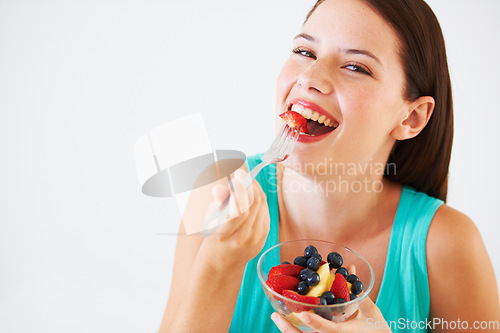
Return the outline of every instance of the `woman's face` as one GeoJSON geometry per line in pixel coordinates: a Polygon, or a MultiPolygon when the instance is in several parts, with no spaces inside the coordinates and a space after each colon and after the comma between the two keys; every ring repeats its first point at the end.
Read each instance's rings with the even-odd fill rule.
{"type": "Polygon", "coordinates": [[[407,116],[409,103],[403,99],[404,79],[403,69],[398,53],[398,38],[389,25],[375,12],[361,0],[327,0],[319,6],[304,25],[301,32],[295,39],[292,53],[282,69],[277,81],[277,115],[289,110],[297,110],[306,117],[323,121],[322,126],[316,121],[308,121],[308,127],[313,136],[301,135],[292,156],[285,162],[288,167],[305,169],[303,165],[315,165],[317,169],[321,165],[337,163],[361,163],[377,162],[385,163],[395,141],[391,134],[394,128],[407,116]],[[329,119],[328,127],[323,126],[329,119]]]}

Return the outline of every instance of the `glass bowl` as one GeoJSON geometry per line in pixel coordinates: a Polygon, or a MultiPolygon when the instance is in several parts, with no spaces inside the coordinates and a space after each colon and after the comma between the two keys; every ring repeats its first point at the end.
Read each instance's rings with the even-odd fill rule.
{"type": "MultiPolygon", "coordinates": [[[[272,247],[262,254],[257,263],[257,271],[258,277],[266,295],[274,309],[297,328],[303,331],[308,331],[312,330],[299,319],[298,314],[303,311],[315,312],[325,318],[337,322],[341,322],[353,315],[372,290],[374,283],[374,273],[372,268],[368,262],[360,255],[354,251],[346,247],[331,242],[319,240],[306,240],[296,240],[284,242],[272,247]],[[355,274],[363,284],[363,291],[353,300],[342,304],[322,305],[314,305],[307,303],[299,302],[283,296],[270,288],[266,283],[270,269],[285,261],[293,264],[295,258],[304,255],[304,249],[310,245],[314,246],[325,262],[329,253],[336,252],[342,256],[343,260],[343,267],[347,268],[351,265],[355,266],[355,274]]],[[[330,272],[336,272],[335,268],[330,272]]]]}

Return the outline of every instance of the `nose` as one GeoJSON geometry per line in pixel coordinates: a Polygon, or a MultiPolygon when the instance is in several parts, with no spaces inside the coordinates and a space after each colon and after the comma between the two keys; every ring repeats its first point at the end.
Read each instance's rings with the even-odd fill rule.
{"type": "Polygon", "coordinates": [[[307,67],[303,68],[303,71],[299,75],[297,81],[298,85],[307,90],[317,92],[324,94],[330,94],[334,91],[333,86],[333,71],[331,67],[326,63],[320,61],[320,60],[316,60],[310,63],[307,67]]]}

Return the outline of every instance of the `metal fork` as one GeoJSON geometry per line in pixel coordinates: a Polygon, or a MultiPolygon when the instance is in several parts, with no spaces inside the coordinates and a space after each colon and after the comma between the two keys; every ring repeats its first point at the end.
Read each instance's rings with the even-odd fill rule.
{"type": "MultiPolygon", "coordinates": [[[[268,150],[262,155],[262,162],[255,166],[241,181],[242,186],[247,189],[258,174],[268,164],[281,162],[287,159],[292,152],[300,134],[300,127],[292,128],[285,124],[278,134],[268,150]]],[[[213,230],[216,227],[228,217],[229,213],[229,207],[230,195],[228,195],[221,204],[217,210],[208,217],[205,221],[202,233],[204,235],[210,234],[213,230]]],[[[232,183],[230,182],[231,191],[233,191],[232,183]]]]}
{"type": "Polygon", "coordinates": [[[265,166],[272,163],[278,163],[286,160],[293,150],[295,144],[297,140],[300,133],[300,128],[292,128],[285,124],[277,136],[268,150],[263,154],[262,158],[262,162],[253,168],[241,182],[241,183],[245,189],[248,188],[252,181],[265,166]]]}

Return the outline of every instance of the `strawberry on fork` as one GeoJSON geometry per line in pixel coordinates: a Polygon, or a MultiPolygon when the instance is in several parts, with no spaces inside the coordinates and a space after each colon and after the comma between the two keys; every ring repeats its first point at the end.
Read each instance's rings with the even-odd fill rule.
{"type": "Polygon", "coordinates": [[[302,115],[297,112],[293,111],[287,111],[281,114],[280,113],[280,117],[292,128],[295,128],[300,127],[300,131],[306,134],[308,133],[307,126],[307,121],[302,115]]]}

